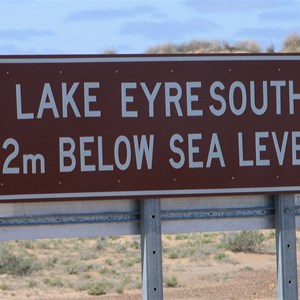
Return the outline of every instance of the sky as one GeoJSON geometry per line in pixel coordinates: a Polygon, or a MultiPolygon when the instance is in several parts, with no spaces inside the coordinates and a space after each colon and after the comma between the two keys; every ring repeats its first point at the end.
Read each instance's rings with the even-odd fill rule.
{"type": "Polygon", "coordinates": [[[143,53],[149,48],[166,43],[173,43],[178,44],[195,40],[218,40],[233,43],[245,40],[255,40],[264,50],[272,44],[276,51],[280,51],[284,39],[292,33],[300,33],[300,1],[282,0],[157,0],[122,0],[93,0],[0,0],[0,55],[7,54],[97,54],[112,50],[118,53],[132,54],[143,53]]]}

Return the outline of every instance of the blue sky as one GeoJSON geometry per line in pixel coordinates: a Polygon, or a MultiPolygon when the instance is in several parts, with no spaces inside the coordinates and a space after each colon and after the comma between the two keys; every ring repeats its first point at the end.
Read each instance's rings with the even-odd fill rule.
{"type": "Polygon", "coordinates": [[[141,0],[137,1],[127,0],[120,1],[114,0],[107,1],[53,0],[0,0],[0,54],[97,54],[109,49],[114,49],[119,53],[144,53],[147,48],[168,42],[177,43],[188,42],[193,39],[220,40],[232,43],[243,40],[255,40],[264,48],[273,45],[277,51],[281,48],[283,40],[292,33],[300,33],[300,1],[280,0],[238,0],[234,1],[222,0],[141,0]]]}

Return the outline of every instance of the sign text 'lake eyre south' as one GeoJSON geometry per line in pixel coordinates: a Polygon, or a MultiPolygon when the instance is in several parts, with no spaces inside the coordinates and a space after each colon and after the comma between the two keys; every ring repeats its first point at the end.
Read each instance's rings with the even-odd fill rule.
{"type": "Polygon", "coordinates": [[[296,55],[220,55],[152,56],[141,55],[137,56],[0,56],[0,119],[1,123],[0,146],[0,201],[9,201],[65,199],[78,199],[141,198],[174,196],[298,192],[300,188],[300,57],[296,55]]]}

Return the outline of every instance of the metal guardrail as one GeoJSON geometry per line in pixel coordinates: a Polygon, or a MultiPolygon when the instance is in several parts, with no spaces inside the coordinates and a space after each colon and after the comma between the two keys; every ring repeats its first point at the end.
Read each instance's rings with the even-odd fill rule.
{"type": "Polygon", "coordinates": [[[108,213],[86,214],[52,215],[47,215],[20,217],[10,217],[0,218],[0,226],[21,226],[50,225],[68,224],[99,223],[125,222],[130,222],[139,221],[139,212],[134,213],[130,212],[126,212],[124,213],[108,213]]]}
{"type": "MultiPolygon", "coordinates": [[[[140,221],[140,211],[129,212],[96,213],[92,214],[69,214],[61,215],[63,214],[33,216],[17,217],[4,217],[0,218],[0,227],[7,226],[53,225],[66,224],[100,223],[125,222],[136,222],[140,221]]],[[[208,219],[237,218],[242,218],[257,217],[261,218],[274,216],[274,209],[273,205],[268,207],[235,208],[207,209],[175,210],[161,211],[161,220],[164,221],[185,220],[208,219]]],[[[295,215],[300,216],[300,206],[295,207],[295,215]]]]}
{"type": "MultiPolygon", "coordinates": [[[[45,202],[0,203],[0,240],[21,239],[76,237],[106,236],[113,235],[133,235],[140,234],[140,222],[141,218],[140,207],[140,201],[135,199],[116,199],[118,200],[45,202]]],[[[246,195],[227,197],[169,198],[161,198],[161,220],[163,233],[203,232],[244,230],[254,230],[275,228],[274,197],[266,195],[246,195]]],[[[300,195],[295,195],[296,215],[296,226],[300,227],[300,195]]]]}
{"type": "Polygon", "coordinates": [[[61,203],[57,202],[49,203],[13,203],[0,205],[0,240],[68,237],[140,234],[142,243],[143,279],[143,299],[162,299],[162,276],[153,278],[152,274],[162,273],[161,247],[161,233],[194,232],[260,229],[275,229],[276,233],[278,288],[279,299],[297,299],[297,275],[296,242],[295,228],[300,226],[300,195],[280,195],[275,197],[263,195],[263,196],[220,197],[208,198],[162,199],[130,200],[94,201],[61,203]],[[154,204],[160,205],[159,210],[154,204]]]}

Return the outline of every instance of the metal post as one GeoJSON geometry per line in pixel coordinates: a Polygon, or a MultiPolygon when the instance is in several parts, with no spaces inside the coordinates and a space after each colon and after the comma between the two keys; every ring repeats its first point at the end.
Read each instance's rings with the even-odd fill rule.
{"type": "Polygon", "coordinates": [[[280,195],[275,197],[275,217],[276,239],[277,265],[278,289],[278,299],[283,300],[297,300],[298,298],[297,264],[296,249],[295,213],[294,195],[280,195]]]}
{"type": "Polygon", "coordinates": [[[160,199],[145,199],[140,201],[141,221],[141,240],[142,262],[142,290],[143,300],[163,300],[163,287],[162,264],[162,252],[161,229],[161,218],[160,199]]]}

